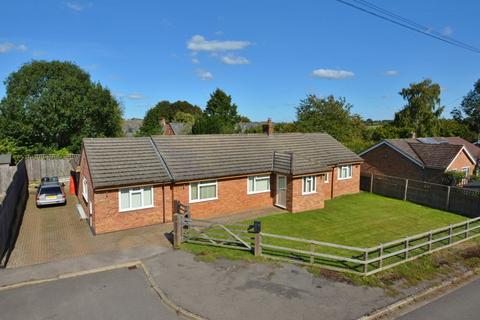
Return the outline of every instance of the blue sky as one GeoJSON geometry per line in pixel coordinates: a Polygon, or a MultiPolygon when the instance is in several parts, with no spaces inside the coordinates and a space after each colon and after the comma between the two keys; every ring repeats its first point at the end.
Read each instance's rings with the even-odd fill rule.
{"type": "MultiPolygon", "coordinates": [[[[24,63],[34,59],[73,61],[90,73],[93,79],[108,87],[123,102],[125,118],[142,117],[148,109],[160,100],[185,100],[204,107],[212,91],[218,87],[231,94],[241,113],[256,121],[270,117],[275,121],[288,121],[295,119],[295,105],[308,94],[344,96],[354,107],[354,111],[366,118],[389,119],[404,104],[398,91],[410,83],[430,78],[442,86],[442,103],[446,105],[445,117],[480,77],[480,54],[470,52],[404,29],[331,0],[315,1],[131,1],[96,0],[86,1],[28,1],[3,1],[0,5],[0,79],[4,79],[24,63]]],[[[478,35],[480,1],[418,1],[370,0],[375,4],[474,46],[480,46],[478,35]]],[[[5,95],[3,83],[0,87],[0,98],[5,95]]]]}

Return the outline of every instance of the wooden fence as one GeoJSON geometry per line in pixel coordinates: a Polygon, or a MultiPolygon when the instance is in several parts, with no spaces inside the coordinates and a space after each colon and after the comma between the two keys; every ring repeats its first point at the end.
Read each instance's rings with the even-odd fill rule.
{"type": "Polygon", "coordinates": [[[388,176],[370,174],[372,175],[362,175],[360,181],[360,186],[361,190],[366,191],[384,196],[412,202],[422,205],[455,213],[472,218],[480,216],[480,191],[476,191],[450,186],[419,181],[388,176]]]}
{"type": "Polygon", "coordinates": [[[3,166],[1,167],[0,168],[0,199],[4,197],[7,190],[17,170],[17,166],[3,166]]]}
{"type": "Polygon", "coordinates": [[[255,220],[252,225],[242,224],[234,224],[224,225],[214,221],[200,220],[194,220],[177,213],[174,219],[174,245],[177,249],[182,242],[219,247],[250,252],[254,255],[306,265],[317,266],[322,268],[362,275],[371,275],[468,240],[480,235],[480,217],[386,243],[367,248],[343,245],[263,232],[261,230],[261,223],[255,220]]]}
{"type": "Polygon", "coordinates": [[[17,165],[17,169],[13,177],[0,206],[0,267],[4,267],[13,248],[18,233],[25,208],[28,198],[28,180],[25,162],[22,160],[17,165]]]}
{"type": "Polygon", "coordinates": [[[75,154],[64,156],[49,155],[43,154],[34,155],[26,157],[26,165],[28,176],[29,181],[39,181],[42,177],[49,176],[57,176],[61,179],[64,180],[68,179],[73,169],[72,162],[78,161],[80,156],[79,154],[75,154]]]}

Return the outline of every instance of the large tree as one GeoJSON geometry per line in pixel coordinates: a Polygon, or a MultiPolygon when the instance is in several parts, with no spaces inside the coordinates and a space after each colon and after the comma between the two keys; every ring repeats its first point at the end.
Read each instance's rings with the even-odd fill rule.
{"type": "Polygon", "coordinates": [[[439,135],[440,125],[440,117],[444,109],[444,107],[440,105],[440,98],[441,90],[440,85],[434,83],[429,79],[427,79],[418,83],[413,83],[407,88],[402,89],[399,94],[406,100],[406,104],[403,109],[396,113],[393,125],[398,128],[409,130],[419,136],[435,136],[439,135]]]}
{"type": "Polygon", "coordinates": [[[474,85],[474,89],[468,92],[468,93],[463,99],[459,108],[455,108],[452,114],[455,120],[467,124],[470,130],[474,131],[476,134],[480,135],[480,78],[474,85]]]}
{"type": "Polygon", "coordinates": [[[352,105],[343,98],[336,99],[333,95],[325,98],[321,98],[314,95],[308,95],[306,99],[301,100],[300,104],[297,108],[297,115],[296,130],[303,132],[326,132],[355,151],[359,151],[366,146],[367,134],[366,126],[360,116],[352,113],[352,105]]]}
{"type": "Polygon", "coordinates": [[[192,131],[197,134],[215,134],[234,133],[236,130],[236,125],[240,120],[241,118],[238,113],[236,104],[232,103],[232,98],[223,91],[217,88],[211,95],[203,114],[203,115],[195,124],[192,131]]]}
{"type": "Polygon", "coordinates": [[[142,136],[147,136],[151,135],[160,134],[163,129],[161,125],[161,119],[164,119],[169,122],[174,121],[176,116],[179,112],[191,114],[197,120],[202,114],[202,110],[197,106],[193,105],[186,101],[177,101],[173,103],[166,101],[161,101],[152,108],[148,110],[143,120],[143,122],[137,135],[142,136]]]}
{"type": "Polygon", "coordinates": [[[33,61],[22,66],[18,71],[11,73],[5,81],[6,89],[6,96],[0,101],[0,138],[8,139],[14,141],[16,146],[28,152],[51,152],[58,149],[66,148],[72,152],[80,152],[81,142],[84,137],[109,137],[121,135],[121,127],[122,111],[118,102],[114,99],[109,90],[98,83],[91,82],[90,75],[74,64],[69,62],[53,61],[33,61]]]}

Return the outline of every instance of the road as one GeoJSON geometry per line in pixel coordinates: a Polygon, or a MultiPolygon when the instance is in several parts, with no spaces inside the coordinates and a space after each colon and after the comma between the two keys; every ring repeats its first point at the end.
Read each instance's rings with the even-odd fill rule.
{"type": "Polygon", "coordinates": [[[430,303],[396,319],[399,320],[449,320],[453,319],[458,320],[471,320],[480,318],[480,279],[478,279],[430,303]]]}
{"type": "Polygon", "coordinates": [[[92,319],[138,320],[145,319],[175,320],[180,319],[175,312],[163,304],[150,285],[141,269],[129,270],[125,268],[78,277],[60,280],[8,290],[0,291],[0,320],[22,320],[27,319],[34,320],[47,319],[52,320],[61,319],[69,320],[92,319]]]}

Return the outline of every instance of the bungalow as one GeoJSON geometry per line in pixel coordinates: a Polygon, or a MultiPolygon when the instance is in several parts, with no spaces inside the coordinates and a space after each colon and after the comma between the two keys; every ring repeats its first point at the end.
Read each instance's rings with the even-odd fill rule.
{"type": "Polygon", "coordinates": [[[363,160],[326,133],[308,133],[273,134],[271,126],[264,134],[198,135],[182,135],[129,138],[102,138],[84,139],[80,167],[79,201],[90,217],[89,222],[94,233],[98,234],[172,221],[174,199],[189,205],[193,218],[208,218],[275,206],[294,212],[322,208],[325,200],[345,194],[359,192],[360,165],[363,160]]]}
{"type": "Polygon", "coordinates": [[[361,172],[366,173],[381,174],[436,183],[442,183],[445,173],[449,171],[463,172],[466,178],[475,173],[475,169],[480,158],[480,148],[469,142],[459,137],[432,137],[430,138],[386,139],[359,154],[365,161],[361,167],[361,172]]]}

